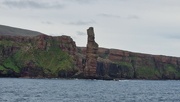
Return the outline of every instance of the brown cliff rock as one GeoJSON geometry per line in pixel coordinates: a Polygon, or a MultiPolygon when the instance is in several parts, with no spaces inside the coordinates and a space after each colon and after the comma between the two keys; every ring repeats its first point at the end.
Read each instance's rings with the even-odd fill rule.
{"type": "MultiPolygon", "coordinates": [[[[99,48],[97,54],[98,52],[98,57],[96,73],[97,73],[98,77],[110,76],[111,78],[134,79],[180,79],[180,58],[178,57],[174,57],[159,55],[153,55],[147,54],[137,53],[126,51],[114,49],[99,48]]],[[[78,48],[80,53],[82,54],[86,54],[83,52],[86,52],[86,49],[81,47],[82,48],[78,48]]]]}
{"type": "Polygon", "coordinates": [[[9,36],[11,35],[4,36],[0,35],[0,77],[14,77],[12,76],[19,77],[62,77],[66,76],[71,77],[77,70],[76,64],[77,65],[78,64],[76,59],[77,55],[76,54],[76,50],[77,48],[75,43],[71,37],[67,36],[62,36],[54,37],[42,34],[42,35],[35,36],[31,37],[17,36],[9,36]],[[45,61],[46,57],[45,55],[42,59],[42,56],[37,58],[41,53],[39,52],[43,52],[43,54],[47,55],[47,57],[52,55],[52,59],[56,56],[62,56],[60,55],[54,55],[58,53],[59,54],[64,53],[64,59],[63,57],[59,57],[58,61],[56,60],[55,60],[56,65],[52,67],[52,69],[57,66],[59,60],[59,63],[62,61],[69,64],[69,66],[66,64],[62,64],[65,70],[59,70],[54,73],[59,73],[56,76],[51,73],[53,72],[49,72],[48,73],[49,69],[47,70],[39,64],[39,58],[42,62],[45,61]],[[22,64],[17,64],[17,59],[18,61],[23,58],[26,58],[24,62],[18,62],[22,64]],[[25,55],[27,56],[20,56],[22,55],[17,53],[27,54],[25,55]],[[69,68],[67,72],[66,68],[69,68]],[[45,54],[46,53],[44,52],[49,53],[50,54],[45,54]],[[62,73],[64,74],[63,76],[62,73]]]}
{"type": "Polygon", "coordinates": [[[64,51],[69,53],[69,54],[74,56],[75,55],[77,50],[76,45],[72,38],[70,36],[66,36],[64,35],[60,37],[57,37],[57,38],[60,43],[59,47],[64,51]]]}
{"type": "Polygon", "coordinates": [[[96,77],[96,73],[97,61],[97,56],[98,58],[97,53],[98,49],[98,45],[95,41],[95,37],[93,28],[91,26],[87,31],[88,36],[88,40],[86,54],[86,63],[84,71],[84,76],[87,77],[96,77]]]}
{"type": "Polygon", "coordinates": [[[37,48],[43,50],[45,50],[47,45],[46,39],[49,37],[46,35],[39,35],[35,37],[37,40],[37,48]]]}

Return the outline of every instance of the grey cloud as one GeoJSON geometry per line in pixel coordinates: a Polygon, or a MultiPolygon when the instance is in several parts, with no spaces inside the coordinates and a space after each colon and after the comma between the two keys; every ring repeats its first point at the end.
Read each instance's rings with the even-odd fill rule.
{"type": "Polygon", "coordinates": [[[52,22],[48,21],[42,21],[41,23],[50,25],[53,24],[52,22]]]}
{"type": "Polygon", "coordinates": [[[27,8],[42,9],[46,9],[57,8],[55,9],[60,8],[64,8],[64,5],[62,4],[57,3],[59,2],[53,2],[47,3],[49,2],[42,2],[41,0],[41,2],[30,0],[17,0],[19,1],[15,0],[11,1],[13,0],[4,0],[6,1],[2,2],[3,5],[10,8],[19,8],[17,9],[27,8]]]}
{"type": "Polygon", "coordinates": [[[130,15],[126,18],[129,19],[139,19],[141,18],[136,15],[130,15]]]}
{"type": "Polygon", "coordinates": [[[86,33],[79,31],[77,31],[76,34],[82,36],[86,35],[86,33]]]}
{"type": "Polygon", "coordinates": [[[136,15],[134,15],[122,16],[111,14],[102,13],[97,16],[99,16],[109,18],[115,18],[128,19],[139,19],[141,18],[136,15]]]}
{"type": "Polygon", "coordinates": [[[75,2],[82,3],[89,3],[93,1],[94,0],[74,0],[75,2]]]}
{"type": "Polygon", "coordinates": [[[72,2],[80,4],[91,4],[98,1],[99,0],[63,0],[66,2],[72,2]]]}
{"type": "Polygon", "coordinates": [[[180,34],[170,34],[168,35],[167,33],[166,35],[162,35],[164,38],[169,39],[180,40],[180,34]]]}
{"type": "Polygon", "coordinates": [[[102,17],[113,18],[121,18],[121,16],[117,15],[110,14],[102,13],[98,15],[102,17]]]}
{"type": "Polygon", "coordinates": [[[92,20],[90,21],[84,21],[80,20],[76,22],[71,22],[67,24],[72,25],[83,25],[94,24],[96,22],[92,20]]]}

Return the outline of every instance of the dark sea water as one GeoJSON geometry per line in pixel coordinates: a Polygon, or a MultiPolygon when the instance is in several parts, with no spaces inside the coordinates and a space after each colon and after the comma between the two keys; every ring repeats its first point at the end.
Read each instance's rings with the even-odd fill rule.
{"type": "Polygon", "coordinates": [[[92,80],[80,80],[72,79],[74,80],[56,79],[28,79],[8,78],[0,78],[0,102],[180,102],[180,81],[161,81],[139,80],[126,80],[114,81],[92,80]]]}

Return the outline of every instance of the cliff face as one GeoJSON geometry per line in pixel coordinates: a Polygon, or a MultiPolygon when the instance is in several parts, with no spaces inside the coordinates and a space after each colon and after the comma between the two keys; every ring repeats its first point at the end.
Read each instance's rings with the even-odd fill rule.
{"type": "Polygon", "coordinates": [[[95,41],[95,37],[93,28],[91,27],[87,30],[88,38],[87,46],[86,55],[86,63],[84,71],[84,76],[87,77],[96,77],[96,73],[97,61],[97,56],[98,58],[97,53],[98,49],[98,45],[95,41]]]}
{"type": "Polygon", "coordinates": [[[32,37],[14,36],[0,36],[0,77],[69,77],[75,74],[77,70],[75,58],[76,48],[75,42],[71,38],[67,36],[53,37],[45,35],[42,35],[44,34],[32,37]]]}
{"type": "Polygon", "coordinates": [[[98,44],[95,41],[94,32],[92,26],[87,30],[88,36],[88,40],[87,47],[76,47],[76,45],[72,38],[68,36],[63,36],[55,37],[49,36],[42,34],[38,34],[25,36],[26,34],[22,36],[17,34],[22,30],[17,30],[13,28],[13,30],[18,31],[15,35],[11,36],[7,34],[3,31],[3,34],[0,33],[0,77],[37,77],[35,78],[48,77],[50,78],[55,77],[61,77],[65,78],[67,77],[90,78],[102,78],[107,79],[111,78],[134,79],[180,79],[180,58],[158,55],[153,55],[137,53],[114,49],[98,48],[98,44]]]}
{"type": "MultiPolygon", "coordinates": [[[[99,48],[98,50],[98,54],[97,73],[98,77],[107,76],[114,78],[136,79],[180,79],[180,58],[174,57],[165,56],[157,55],[152,55],[146,54],[136,53],[120,50],[115,49],[111,49],[99,48]]],[[[85,54],[86,50],[87,49],[80,47],[82,48],[78,48],[78,51],[83,54],[85,54]]]]}

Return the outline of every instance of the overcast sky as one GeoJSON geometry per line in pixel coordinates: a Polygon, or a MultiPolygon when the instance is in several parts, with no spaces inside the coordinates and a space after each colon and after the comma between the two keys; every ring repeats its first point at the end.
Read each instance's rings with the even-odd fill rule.
{"type": "Polygon", "coordinates": [[[71,36],[76,43],[77,46],[86,46],[87,40],[87,36],[86,31],[90,26],[94,27],[95,32],[96,40],[100,47],[112,48],[144,53],[163,55],[174,56],[180,57],[180,0],[0,0],[0,24],[5,25],[33,30],[43,32],[43,33],[56,36],[65,35],[71,36]]]}

